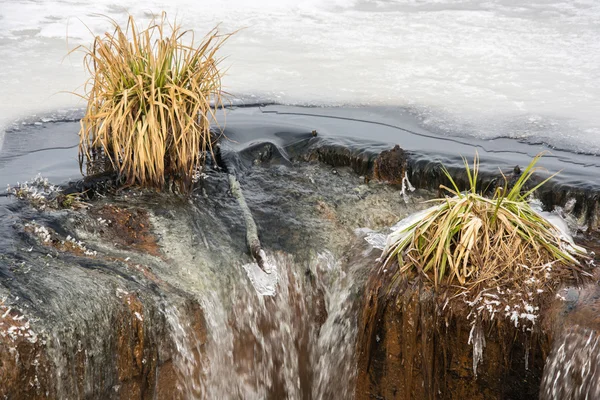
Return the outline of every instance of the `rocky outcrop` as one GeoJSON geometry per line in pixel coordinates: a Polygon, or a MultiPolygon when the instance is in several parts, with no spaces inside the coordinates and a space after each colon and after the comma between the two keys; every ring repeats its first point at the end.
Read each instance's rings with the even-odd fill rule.
{"type": "MultiPolygon", "coordinates": [[[[512,321],[500,315],[491,323],[473,324],[473,318],[468,319],[469,308],[448,310],[438,301],[432,288],[417,281],[404,281],[394,286],[384,285],[387,279],[374,270],[367,285],[357,344],[358,371],[356,399],[532,399],[590,399],[600,397],[600,318],[600,290],[597,283],[590,283],[582,287],[564,286],[541,309],[534,332],[514,325],[512,321]]],[[[599,249],[598,232],[590,232],[578,238],[579,243],[587,247],[597,264],[599,249]]],[[[598,272],[591,282],[598,282],[598,272]]]]}
{"type": "Polygon", "coordinates": [[[473,327],[461,312],[442,318],[432,291],[415,283],[407,283],[396,293],[388,293],[376,279],[372,279],[368,287],[365,305],[359,325],[359,338],[357,343],[358,361],[357,399],[529,399],[537,396],[544,358],[543,338],[532,339],[520,329],[498,322],[491,326],[485,325],[478,327],[484,335],[482,359],[474,372],[474,334],[473,327]]]}
{"type": "MultiPolygon", "coordinates": [[[[321,144],[299,150],[255,143],[237,172],[262,245],[290,270],[287,304],[278,299],[257,299],[253,291],[246,292],[248,279],[241,267],[253,262],[247,251],[244,223],[237,202],[230,192],[225,173],[211,171],[199,178],[197,190],[191,199],[127,190],[105,199],[98,195],[87,210],[37,210],[21,202],[12,204],[0,220],[0,300],[5,299],[0,309],[0,395],[13,399],[45,398],[162,399],[203,397],[211,325],[238,358],[232,361],[212,347],[221,366],[224,393],[230,389],[227,374],[235,375],[238,393],[245,389],[279,398],[288,396],[333,398],[356,384],[356,398],[515,398],[536,397],[546,356],[561,335],[557,333],[526,342],[520,330],[502,329],[503,335],[495,335],[495,327],[482,326],[487,344],[475,378],[470,324],[457,317],[439,319],[431,292],[410,284],[391,302],[388,293],[371,280],[365,293],[362,286],[376,256],[356,243],[356,228],[382,230],[421,207],[429,192],[417,191],[406,203],[394,184],[401,184],[405,175],[420,189],[440,185],[439,163],[429,161],[426,168],[399,147],[377,153],[321,144]],[[352,331],[360,303],[366,304],[358,319],[357,377],[353,376],[354,356],[334,358],[345,345],[356,343],[352,331]],[[345,279],[349,282],[343,301],[327,290],[345,279]],[[345,269],[335,270],[336,262],[360,270],[350,277],[345,269]],[[205,296],[219,290],[234,304],[205,296]],[[331,304],[337,301],[343,313],[331,313],[331,304]],[[340,369],[350,378],[339,383],[340,369]],[[292,352],[281,352],[283,340],[292,352]],[[315,257],[324,277],[316,272],[315,257]]],[[[588,216],[587,197],[576,198],[572,213],[588,216]]],[[[567,205],[569,197],[554,196],[544,203],[567,205]]],[[[307,141],[318,142],[320,136],[307,141]]]]}
{"type": "Polygon", "coordinates": [[[356,227],[382,229],[413,209],[399,199],[397,191],[384,184],[367,184],[345,167],[334,172],[318,163],[289,166],[253,164],[252,171],[237,171],[262,244],[278,265],[281,295],[274,298],[257,296],[244,269],[253,261],[247,251],[245,227],[238,202],[228,191],[227,174],[213,172],[199,180],[197,194],[190,199],[132,189],[104,197],[98,195],[77,209],[53,207],[49,202],[42,210],[23,200],[10,203],[10,218],[0,218],[0,231],[4,246],[0,255],[0,299],[5,299],[0,328],[0,394],[12,399],[39,398],[157,399],[190,398],[211,398],[207,391],[221,398],[234,389],[239,397],[276,398],[329,395],[352,392],[354,385],[338,379],[341,368],[352,381],[356,309],[345,304],[358,304],[362,278],[347,276],[349,268],[362,273],[373,255],[362,255],[368,243],[356,238],[356,227]],[[343,283],[347,293],[329,293],[329,288],[343,283]],[[349,248],[360,259],[362,264],[348,260],[349,248]]]}
{"type": "MultiPolygon", "coordinates": [[[[90,332],[72,331],[64,337],[77,337],[77,341],[70,343],[59,337],[34,333],[26,319],[20,319],[17,311],[3,307],[4,316],[0,323],[0,397],[12,399],[32,399],[91,398],[114,399],[185,398],[178,388],[178,378],[174,371],[172,356],[175,349],[169,346],[170,340],[168,329],[158,310],[145,308],[139,298],[130,293],[121,295],[122,305],[113,311],[110,321],[112,328],[101,340],[101,349],[110,353],[106,355],[96,355],[90,350],[94,347],[86,337],[94,334],[90,332]],[[103,360],[103,365],[95,363],[94,356],[103,360]],[[65,364],[57,365],[56,360],[60,360],[65,364]],[[60,345],[51,341],[62,341],[60,345]]],[[[203,338],[207,334],[202,312],[197,303],[188,302],[185,308],[195,331],[203,338]]],[[[197,354],[199,362],[202,355],[197,354]]],[[[91,326],[94,321],[88,321],[91,326]]]]}
{"type": "Polygon", "coordinates": [[[31,329],[29,322],[20,312],[4,305],[0,305],[0,397],[4,398],[27,399],[37,399],[46,398],[55,392],[54,383],[52,379],[50,365],[47,355],[44,351],[41,341],[31,329]]]}
{"type": "MultiPolygon", "coordinates": [[[[349,167],[356,173],[364,177],[366,181],[375,180],[397,185],[401,184],[404,176],[417,188],[430,190],[435,192],[439,190],[440,185],[449,185],[449,181],[442,171],[442,164],[434,157],[409,152],[402,149],[401,145],[396,145],[392,148],[373,145],[365,149],[354,143],[350,143],[346,145],[319,138],[314,138],[300,146],[296,144],[289,150],[292,158],[311,161],[316,160],[334,167],[349,167]]],[[[600,195],[595,187],[590,187],[589,182],[568,183],[560,180],[560,175],[538,189],[536,193],[545,210],[550,211],[558,207],[570,215],[580,225],[590,230],[600,230],[600,195]]],[[[487,165],[483,159],[479,175],[478,187],[484,188],[491,193],[496,186],[504,184],[504,178],[495,164],[487,165]]],[[[445,159],[443,165],[448,169],[459,188],[469,187],[468,178],[461,160],[445,159]]],[[[513,166],[502,171],[510,180],[511,176],[518,167],[513,166]]],[[[533,177],[532,183],[540,182],[542,177],[533,177]]]]}
{"type": "Polygon", "coordinates": [[[392,149],[383,151],[375,158],[372,175],[374,179],[392,184],[399,185],[404,181],[407,170],[407,155],[403,149],[402,150],[398,144],[392,149]]]}
{"type": "MultiPolygon", "coordinates": [[[[1,262],[0,311],[0,398],[29,399],[97,398],[108,399],[185,398],[174,360],[180,351],[174,343],[175,325],[169,318],[169,308],[180,310],[186,321],[177,321],[201,343],[206,342],[206,325],[203,312],[197,300],[167,283],[153,272],[151,267],[169,262],[159,247],[146,211],[136,207],[97,204],[89,210],[75,212],[55,211],[36,212],[21,204],[22,221],[10,228],[20,244],[12,250],[0,255],[1,262]],[[84,232],[105,243],[105,249],[83,241],[84,232]],[[127,258],[117,252],[127,252],[127,258]]],[[[195,375],[201,376],[202,355],[200,346],[194,356],[195,375]]]]}

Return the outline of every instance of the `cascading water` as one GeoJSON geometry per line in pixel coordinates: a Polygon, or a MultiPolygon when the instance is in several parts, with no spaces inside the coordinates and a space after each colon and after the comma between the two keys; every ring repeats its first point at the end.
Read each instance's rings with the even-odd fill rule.
{"type": "Polygon", "coordinates": [[[191,325],[189,320],[186,316],[182,314],[178,308],[172,305],[165,305],[163,311],[168,326],[170,330],[170,336],[175,347],[173,356],[173,360],[177,374],[177,388],[184,397],[192,399],[197,397],[201,391],[200,366],[198,360],[199,354],[202,344],[196,332],[191,325]]]}
{"type": "Polygon", "coordinates": [[[316,344],[312,349],[313,365],[316,365],[316,375],[312,393],[314,399],[339,397],[348,399],[352,397],[356,370],[354,355],[357,330],[355,319],[357,313],[355,292],[351,290],[356,274],[360,271],[354,270],[345,271],[340,261],[335,259],[331,253],[324,253],[319,255],[319,261],[327,267],[327,272],[334,274],[328,286],[324,288],[327,318],[321,328],[316,344]]]}
{"type": "MultiPolygon", "coordinates": [[[[40,388],[60,398],[126,398],[128,393],[142,393],[143,398],[296,399],[362,398],[373,393],[368,385],[360,386],[364,370],[356,350],[360,323],[365,281],[380,253],[367,245],[382,247],[386,235],[374,234],[426,206],[414,193],[406,203],[397,188],[366,181],[349,169],[287,159],[297,148],[255,143],[239,150],[241,168],[238,172],[266,252],[269,275],[250,262],[239,204],[228,190],[226,173],[207,171],[190,202],[166,195],[129,191],[109,199],[98,199],[85,211],[61,210],[11,210],[15,223],[2,219],[6,233],[18,228],[21,236],[4,235],[15,252],[6,255],[0,272],[11,277],[3,282],[12,295],[10,301],[22,308],[29,305],[16,297],[22,293],[31,297],[32,328],[48,341],[48,360],[40,362],[40,388]],[[64,250],[59,244],[70,236],[84,241],[90,252],[79,254],[64,250]],[[40,227],[50,229],[58,247],[54,248],[32,226],[34,217],[40,227]],[[367,242],[355,235],[367,233],[367,242]],[[167,397],[161,397],[161,390],[168,390],[167,397]],[[28,266],[20,271],[22,259],[28,266]]],[[[495,343],[490,339],[484,360],[468,357],[468,366],[481,368],[480,381],[485,378],[483,364],[489,361],[495,343]]],[[[472,345],[479,356],[485,343],[479,327],[473,328],[472,345]]],[[[314,140],[310,131],[285,134],[288,141],[314,140]]],[[[374,330],[372,343],[382,349],[392,338],[374,330]]],[[[412,358],[417,350],[401,335],[407,354],[412,358]]],[[[568,366],[557,352],[556,370],[568,366]]],[[[570,354],[586,347],[580,339],[570,354]]],[[[431,376],[423,378],[424,387],[434,382],[431,376]]],[[[256,137],[269,130],[259,127],[256,137]]],[[[561,388],[575,387],[562,381],[561,388]]],[[[421,382],[411,376],[406,382],[421,382]]],[[[397,323],[393,313],[389,322],[397,323]]],[[[409,333],[407,325],[398,326],[409,333]]],[[[586,360],[594,361],[595,353],[586,360]]]]}
{"type": "MultiPolygon", "coordinates": [[[[299,165],[295,168],[258,168],[242,175],[242,184],[258,228],[266,258],[267,274],[253,263],[246,246],[244,221],[237,200],[227,192],[226,174],[213,174],[207,177],[206,195],[201,191],[187,202],[168,196],[129,197],[121,203],[100,204],[80,215],[83,220],[60,220],[61,230],[85,242],[87,247],[98,251],[85,275],[102,267],[109,284],[99,283],[99,288],[114,287],[103,292],[113,303],[97,302],[109,315],[117,315],[116,335],[104,334],[114,329],[115,321],[108,319],[108,326],[91,332],[78,325],[75,331],[104,339],[111,348],[106,355],[119,354],[117,361],[105,361],[103,386],[82,393],[92,396],[107,393],[116,398],[139,387],[149,396],[192,399],[353,398],[356,387],[356,339],[365,282],[377,254],[369,244],[354,233],[354,226],[365,226],[378,230],[410,209],[389,186],[377,185],[359,197],[354,189],[363,181],[346,169],[327,174],[319,163],[299,165]],[[158,256],[136,251],[135,247],[119,245],[121,231],[140,225],[151,226],[152,236],[138,238],[152,249],[153,236],[161,248],[158,256]],[[146,214],[134,211],[141,205],[145,206],[146,214]],[[342,199],[334,211],[333,198],[342,199]],[[378,211],[369,211],[375,203],[381,205],[378,211]]],[[[72,367],[73,357],[64,360],[64,371],[72,367]]],[[[68,392],[75,383],[65,380],[63,385],[68,392]]],[[[53,365],[60,362],[60,354],[50,360],[53,365]]],[[[83,314],[82,319],[94,317],[83,314]]]]}
{"type": "Polygon", "coordinates": [[[600,387],[598,383],[600,376],[600,338],[596,331],[579,327],[565,330],[555,342],[553,348],[547,360],[540,390],[540,399],[548,400],[569,399],[595,399],[600,398],[600,387]]]}
{"type": "Polygon", "coordinates": [[[195,358],[203,345],[175,307],[166,308],[165,312],[178,353],[175,358],[180,390],[185,398],[254,399],[277,398],[352,398],[354,393],[357,303],[359,298],[356,294],[364,282],[359,273],[364,264],[343,263],[327,250],[315,255],[307,264],[296,262],[293,256],[279,253],[267,256],[278,281],[274,295],[263,295],[257,291],[241,268],[232,276],[232,288],[222,287],[203,295],[201,301],[205,315],[208,336],[201,373],[198,377],[200,362],[195,358]]]}

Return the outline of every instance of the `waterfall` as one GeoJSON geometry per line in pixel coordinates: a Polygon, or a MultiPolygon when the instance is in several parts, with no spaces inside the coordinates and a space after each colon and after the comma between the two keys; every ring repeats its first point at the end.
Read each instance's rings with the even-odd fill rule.
{"type": "Polygon", "coordinates": [[[166,304],[163,311],[167,324],[170,329],[170,335],[174,346],[173,357],[173,361],[177,375],[177,388],[184,398],[189,399],[197,398],[201,392],[200,366],[198,358],[202,344],[192,326],[189,319],[175,306],[166,304]]]}
{"type": "Polygon", "coordinates": [[[178,386],[184,398],[197,399],[209,398],[230,399],[302,398],[320,399],[353,397],[356,364],[354,358],[357,327],[357,290],[361,290],[364,282],[359,275],[360,267],[341,260],[328,251],[322,251],[304,262],[297,261],[293,256],[281,253],[267,254],[267,258],[277,283],[274,292],[266,295],[253,285],[253,276],[248,277],[243,273],[254,269],[240,267],[229,281],[230,287],[214,288],[201,295],[200,302],[204,311],[208,336],[201,363],[196,358],[203,344],[185,322],[185,316],[173,306],[164,310],[176,351],[174,361],[179,381],[178,386]]]}
{"type": "Polygon", "coordinates": [[[579,327],[574,327],[565,331],[554,342],[553,348],[546,362],[540,390],[540,399],[548,400],[561,399],[595,399],[600,398],[600,387],[598,383],[600,379],[600,348],[599,344],[600,338],[596,331],[579,327]]]}

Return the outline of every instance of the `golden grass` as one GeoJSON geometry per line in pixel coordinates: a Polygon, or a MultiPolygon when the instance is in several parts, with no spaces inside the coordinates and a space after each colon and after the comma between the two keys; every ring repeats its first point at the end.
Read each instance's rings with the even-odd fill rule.
{"type": "Polygon", "coordinates": [[[211,153],[216,138],[210,129],[211,121],[215,121],[215,108],[222,105],[220,59],[215,55],[229,35],[220,35],[216,28],[211,31],[196,46],[193,32],[182,30],[180,26],[167,23],[164,12],[159,20],[154,20],[143,30],[138,29],[132,16],[124,28],[113,21],[114,31],[95,38],[92,47],[83,47],[85,54],[84,62],[91,75],[86,85],[87,112],[81,122],[79,153],[80,167],[86,164],[87,173],[116,171],[125,184],[162,188],[171,180],[183,192],[189,192],[192,186],[194,172],[204,165],[207,154],[211,153]]]}
{"type": "Polygon", "coordinates": [[[534,210],[528,202],[529,195],[550,178],[529,190],[524,187],[538,168],[534,167],[542,155],[537,155],[510,189],[505,178],[505,186],[497,189],[493,198],[486,198],[477,192],[479,161],[476,155],[472,170],[465,159],[466,171],[470,186],[466,192],[461,192],[445,168],[444,172],[451,182],[452,188],[441,186],[452,196],[431,201],[438,204],[425,211],[389,237],[382,256],[384,269],[395,260],[399,264],[394,280],[411,271],[423,276],[437,286],[441,284],[460,287],[463,292],[479,293],[484,287],[521,289],[525,279],[534,284],[526,289],[542,292],[555,284],[557,276],[574,270],[580,271],[580,259],[585,256],[585,250],[566,238],[559,229],[534,210]]]}

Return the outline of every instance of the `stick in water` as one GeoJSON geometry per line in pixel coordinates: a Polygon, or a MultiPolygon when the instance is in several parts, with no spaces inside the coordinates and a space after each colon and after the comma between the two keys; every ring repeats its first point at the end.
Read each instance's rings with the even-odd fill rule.
{"type": "Polygon", "coordinates": [[[250,210],[247,204],[239,183],[233,174],[229,174],[229,184],[231,192],[236,199],[243,213],[246,227],[246,239],[248,248],[255,261],[264,272],[269,274],[271,272],[266,270],[265,254],[261,247],[260,241],[258,237],[257,227],[250,210]]]}

